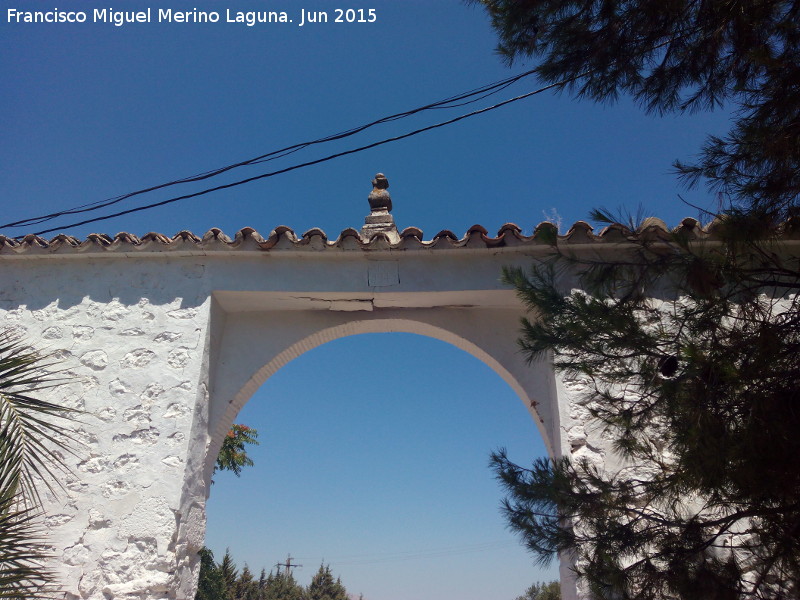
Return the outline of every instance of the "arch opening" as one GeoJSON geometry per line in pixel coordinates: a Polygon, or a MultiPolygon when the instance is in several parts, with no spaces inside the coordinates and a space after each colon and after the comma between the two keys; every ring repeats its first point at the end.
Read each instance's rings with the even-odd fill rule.
{"type": "MultiPolygon", "coordinates": [[[[495,328],[491,326],[492,318],[450,320],[442,325],[425,318],[368,318],[342,319],[341,323],[321,326],[312,322],[307,333],[295,323],[289,322],[288,329],[301,332],[288,342],[280,341],[260,354],[252,351],[247,343],[238,343],[222,362],[230,365],[244,363],[244,377],[240,374],[238,380],[224,372],[219,377],[228,380],[227,392],[211,398],[209,425],[212,437],[204,471],[208,480],[216,454],[235,417],[261,385],[285,365],[311,350],[327,342],[350,336],[369,333],[409,333],[440,340],[471,355],[494,371],[516,394],[530,413],[551,456],[558,455],[557,426],[556,391],[551,369],[544,363],[530,365],[522,358],[515,343],[518,323],[517,314],[512,313],[512,328],[495,328]],[[242,347],[247,349],[246,357],[242,352],[242,347]],[[247,362],[248,358],[251,366],[248,372],[247,362]],[[228,394],[233,397],[226,400],[228,394]]],[[[270,322],[257,317],[248,319],[238,325],[255,339],[259,338],[259,328],[270,329],[270,322]]],[[[234,331],[230,338],[239,338],[236,324],[229,324],[227,328],[234,331]]],[[[391,354],[387,353],[386,360],[391,360],[391,354]]]]}
{"type": "MultiPolygon", "coordinates": [[[[337,325],[306,337],[276,355],[242,386],[244,408],[236,420],[259,429],[262,444],[256,453],[256,466],[239,480],[218,473],[208,506],[209,524],[207,543],[218,554],[229,546],[240,567],[246,561],[253,571],[273,565],[290,551],[304,567],[300,580],[310,577],[324,558],[356,598],[362,591],[366,600],[453,597],[517,597],[535,580],[557,578],[556,570],[536,573],[531,558],[506,529],[498,512],[501,491],[487,466],[489,451],[504,445],[521,463],[550,450],[524,384],[494,356],[469,340],[430,325],[395,319],[337,325]],[[467,585],[461,592],[439,587],[440,583],[423,584],[431,568],[467,585]],[[260,543],[261,553],[235,547],[246,538],[233,534],[236,521],[246,521],[250,547],[260,543]],[[390,581],[395,580],[384,595],[373,592],[375,580],[390,581]],[[510,439],[499,434],[514,428],[510,439]],[[310,541],[308,532],[315,532],[317,542],[310,541]],[[531,424],[531,419],[539,425],[538,436],[531,424]],[[391,331],[390,335],[358,335],[391,331]],[[238,501],[250,498],[251,508],[238,501]]],[[[230,420],[220,424],[227,430],[235,415],[225,414],[230,420]]]]}

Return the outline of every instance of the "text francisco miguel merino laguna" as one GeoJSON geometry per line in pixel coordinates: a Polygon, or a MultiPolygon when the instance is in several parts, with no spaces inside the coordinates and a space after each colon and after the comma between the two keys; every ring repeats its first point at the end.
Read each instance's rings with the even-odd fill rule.
{"type": "Polygon", "coordinates": [[[372,23],[377,20],[376,9],[335,9],[327,11],[309,11],[301,9],[297,19],[292,19],[286,11],[238,11],[226,9],[223,20],[218,11],[202,11],[195,8],[188,11],[161,8],[136,11],[120,11],[112,8],[94,9],[91,13],[84,11],[68,11],[55,8],[48,11],[31,11],[8,8],[6,16],[8,23],[84,23],[88,21],[96,23],[108,23],[120,27],[126,24],[145,23],[158,22],[173,23],[215,23],[222,22],[243,24],[249,26],[264,23],[295,23],[299,26],[322,23],[372,23]]]}

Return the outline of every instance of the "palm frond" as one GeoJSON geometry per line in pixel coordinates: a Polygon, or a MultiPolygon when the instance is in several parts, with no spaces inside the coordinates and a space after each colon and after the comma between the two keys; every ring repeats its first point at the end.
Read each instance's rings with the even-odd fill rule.
{"type": "Polygon", "coordinates": [[[60,452],[70,452],[71,432],[66,425],[76,414],[74,410],[37,398],[36,394],[64,382],[48,368],[54,366],[31,348],[6,331],[0,334],[0,463],[12,467],[18,476],[16,482],[25,502],[39,504],[38,480],[53,492],[53,484],[58,484],[57,472],[64,472],[65,468],[60,452]]]}
{"type": "Polygon", "coordinates": [[[52,370],[54,364],[10,332],[0,332],[0,600],[44,600],[57,597],[52,571],[46,566],[49,556],[41,521],[41,500],[39,492],[42,485],[54,492],[54,486],[61,486],[56,474],[68,471],[61,454],[71,452],[72,435],[68,425],[78,412],[36,397],[41,393],[62,383],[65,379],[52,370]]]}

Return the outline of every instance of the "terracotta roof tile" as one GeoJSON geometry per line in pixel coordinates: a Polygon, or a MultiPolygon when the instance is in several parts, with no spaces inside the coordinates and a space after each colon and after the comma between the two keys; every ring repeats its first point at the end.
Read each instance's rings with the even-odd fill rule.
{"type": "Polygon", "coordinates": [[[205,233],[202,238],[202,242],[206,243],[213,240],[222,242],[223,243],[231,243],[232,240],[226,235],[218,228],[212,228],[205,233]]]}
{"type": "Polygon", "coordinates": [[[361,249],[363,244],[362,244],[360,232],[352,228],[347,228],[340,233],[338,238],[333,242],[333,246],[342,250],[352,250],[361,249]]]}
{"type": "Polygon", "coordinates": [[[392,247],[392,243],[387,233],[382,231],[378,231],[370,236],[368,243],[361,246],[366,250],[387,250],[392,247]]]}
{"type": "Polygon", "coordinates": [[[324,231],[318,228],[314,228],[304,233],[303,233],[300,239],[293,244],[293,249],[298,250],[307,250],[322,251],[328,246],[328,238],[324,231]]]}
{"type": "Polygon", "coordinates": [[[599,237],[605,242],[623,242],[628,240],[631,236],[631,232],[629,228],[619,223],[615,223],[607,226],[599,233],[599,237]]]}
{"type": "Polygon", "coordinates": [[[570,243],[588,243],[594,241],[595,236],[592,234],[593,228],[592,226],[584,221],[577,221],[572,226],[565,236],[570,243]]]}
{"type": "Polygon", "coordinates": [[[167,245],[171,242],[171,238],[159,233],[154,232],[150,232],[141,238],[141,242],[155,242],[161,244],[167,245]]]}
{"type": "MultiPolygon", "coordinates": [[[[411,227],[404,229],[394,241],[385,233],[379,231],[367,239],[356,229],[346,228],[332,241],[320,228],[313,228],[299,236],[290,227],[280,226],[271,231],[265,240],[254,228],[243,228],[231,238],[218,228],[212,228],[201,237],[184,230],[171,237],[151,231],[140,238],[128,232],[121,232],[112,238],[105,234],[91,233],[83,240],[64,234],[59,234],[49,240],[32,234],[17,238],[0,235],[0,256],[80,255],[85,254],[112,253],[227,252],[268,251],[324,251],[330,249],[342,251],[407,250],[446,250],[484,248],[488,249],[519,246],[543,246],[555,240],[560,245],[611,244],[622,243],[636,236],[651,239],[666,239],[670,232],[681,234],[690,239],[713,239],[726,224],[719,218],[704,228],[697,220],[690,218],[682,220],[679,226],[671,231],[661,219],[648,218],[635,233],[622,224],[610,224],[596,235],[590,224],[579,220],[563,235],[558,235],[557,225],[547,222],[539,223],[531,235],[525,235],[518,225],[511,223],[503,224],[493,238],[482,225],[473,225],[460,239],[451,230],[443,230],[428,240],[424,240],[422,229],[411,227]]],[[[800,217],[793,217],[781,226],[778,232],[783,239],[800,240],[800,217]]]]}
{"type": "Polygon", "coordinates": [[[533,234],[532,239],[540,243],[549,243],[550,238],[555,239],[558,233],[558,227],[554,224],[550,222],[541,222],[536,227],[533,234]]]}
{"type": "Polygon", "coordinates": [[[401,239],[411,238],[415,238],[422,242],[423,237],[423,233],[421,229],[414,227],[407,227],[400,232],[401,239]]]}

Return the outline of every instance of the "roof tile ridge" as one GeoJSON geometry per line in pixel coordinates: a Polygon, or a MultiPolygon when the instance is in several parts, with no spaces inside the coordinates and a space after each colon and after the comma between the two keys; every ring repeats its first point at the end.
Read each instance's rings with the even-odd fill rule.
{"type": "Polygon", "coordinates": [[[327,248],[329,244],[327,234],[321,229],[317,227],[313,227],[302,234],[301,238],[295,245],[299,248],[317,250],[323,250],[327,248]]]}
{"type": "Polygon", "coordinates": [[[564,241],[571,244],[576,243],[590,243],[596,241],[597,237],[593,233],[593,227],[585,221],[579,220],[574,223],[563,237],[564,241]]]}
{"type": "Polygon", "coordinates": [[[268,237],[272,237],[274,235],[280,236],[284,236],[296,242],[298,238],[295,232],[290,226],[281,225],[274,228],[270,233],[268,237]]]}
{"type": "Polygon", "coordinates": [[[445,238],[450,239],[456,241],[459,239],[452,231],[447,229],[443,229],[436,234],[431,241],[441,238],[445,238]]]}
{"type": "Polygon", "coordinates": [[[265,240],[264,239],[257,230],[251,227],[242,227],[235,235],[235,241],[240,241],[245,240],[252,239],[259,243],[265,240]]]}
{"type": "Polygon", "coordinates": [[[475,224],[468,229],[463,240],[463,245],[467,247],[474,247],[478,246],[489,247],[495,247],[501,245],[500,238],[494,238],[489,236],[486,228],[479,224],[475,224]]]}
{"type": "Polygon", "coordinates": [[[600,241],[607,243],[622,242],[629,241],[633,234],[629,227],[621,223],[615,222],[606,225],[596,236],[600,241]]]}
{"type": "Polygon", "coordinates": [[[506,222],[498,229],[497,236],[498,238],[503,237],[507,235],[512,236],[521,242],[526,236],[524,236],[522,228],[516,224],[512,222],[506,222]]]}
{"type": "Polygon", "coordinates": [[[403,229],[399,234],[401,239],[412,238],[418,239],[420,242],[423,241],[423,231],[419,228],[412,226],[403,229]]]}
{"type": "Polygon", "coordinates": [[[181,230],[175,234],[172,238],[172,243],[190,242],[191,243],[197,244],[201,242],[201,238],[196,235],[188,230],[181,230]]]}
{"type": "Polygon", "coordinates": [[[696,219],[688,217],[681,220],[680,224],[672,230],[673,235],[679,236],[681,238],[689,240],[699,240],[708,236],[708,234],[700,222],[696,219]]]}
{"type": "MultiPolygon", "coordinates": [[[[105,245],[101,245],[105,251],[110,252],[121,251],[123,252],[132,248],[136,248],[143,245],[142,241],[138,237],[131,233],[123,231],[116,233],[113,237],[105,235],[101,236],[106,238],[111,241],[105,245]]],[[[99,244],[87,240],[76,246],[68,245],[70,246],[54,245],[54,250],[58,252],[62,248],[76,249],[80,252],[84,251],[91,252],[91,248],[99,244]]]]}
{"type": "Polygon", "coordinates": [[[253,228],[248,229],[261,250],[268,250],[279,247],[284,248],[293,248],[298,244],[298,239],[293,229],[285,225],[281,225],[271,230],[266,240],[264,239],[253,228]]]}
{"type": "Polygon", "coordinates": [[[228,246],[231,250],[254,249],[261,249],[265,241],[258,231],[251,227],[243,227],[237,231],[232,242],[228,246]]]}
{"type": "Polygon", "coordinates": [[[385,250],[395,247],[386,231],[377,231],[369,236],[368,242],[364,243],[362,247],[366,250],[385,250]]]}
{"type": "Polygon", "coordinates": [[[450,230],[444,229],[437,233],[432,239],[428,245],[429,248],[453,248],[458,247],[459,238],[450,230]]]}
{"type": "Polygon", "coordinates": [[[559,235],[559,230],[558,225],[550,221],[542,221],[535,227],[531,236],[523,238],[527,241],[529,240],[539,244],[556,245],[559,239],[563,239],[565,237],[559,235]]]}
{"type": "Polygon", "coordinates": [[[92,233],[87,235],[86,239],[81,246],[85,246],[94,245],[99,246],[105,248],[109,246],[113,243],[113,239],[107,234],[92,233]]]}
{"type": "Polygon", "coordinates": [[[233,240],[223,232],[220,228],[212,227],[202,236],[202,241],[203,245],[209,244],[220,243],[226,245],[232,244],[233,240]]]}
{"type": "Polygon", "coordinates": [[[657,217],[651,216],[644,219],[637,229],[637,231],[643,231],[649,228],[656,228],[660,229],[664,231],[669,231],[669,228],[665,222],[661,219],[657,217]]]}
{"type": "Polygon", "coordinates": [[[171,243],[171,238],[163,234],[156,232],[151,231],[146,234],[140,238],[143,243],[147,242],[152,243],[156,243],[164,245],[171,243]]]}
{"type": "Polygon", "coordinates": [[[432,243],[425,241],[423,231],[419,228],[411,226],[405,228],[400,232],[398,233],[399,239],[395,247],[405,250],[417,250],[431,247],[432,243]]]}
{"type": "Polygon", "coordinates": [[[670,237],[670,230],[664,221],[659,218],[650,216],[644,219],[637,229],[636,234],[640,239],[647,240],[668,240],[670,237]]]}
{"type": "MultiPolygon", "coordinates": [[[[218,228],[211,228],[201,238],[187,230],[182,230],[171,237],[152,231],[141,237],[125,231],[118,232],[113,238],[108,234],[90,233],[83,239],[60,232],[49,240],[36,234],[28,234],[22,237],[0,236],[0,252],[19,254],[38,251],[51,252],[88,252],[100,248],[107,251],[122,251],[126,248],[135,248],[139,251],[155,250],[154,246],[174,248],[188,244],[216,250],[239,249],[249,243],[261,250],[280,249],[306,249],[323,250],[327,248],[355,250],[399,249],[481,247],[491,248],[523,244],[563,243],[576,244],[597,242],[618,243],[639,239],[650,240],[669,240],[673,235],[689,240],[718,239],[729,222],[724,215],[717,215],[711,222],[704,225],[697,219],[690,217],[682,219],[677,227],[671,229],[658,217],[649,217],[634,231],[622,223],[609,223],[597,235],[590,224],[582,220],[576,221],[564,235],[560,235],[556,225],[546,221],[538,224],[530,236],[526,236],[517,224],[509,222],[503,224],[493,238],[481,224],[472,225],[460,239],[451,230],[442,229],[429,241],[424,240],[422,230],[413,226],[404,228],[395,238],[377,230],[366,239],[359,230],[351,227],[343,229],[335,240],[330,240],[322,229],[315,227],[298,236],[290,227],[280,225],[271,231],[268,239],[264,239],[254,228],[246,227],[238,231],[233,239],[218,228]]],[[[775,227],[775,236],[781,239],[800,239],[800,215],[792,215],[775,227]]]]}
{"type": "Polygon", "coordinates": [[[515,223],[511,222],[505,222],[498,230],[498,236],[507,230],[515,232],[521,234],[522,228],[515,223]]]}
{"type": "Polygon", "coordinates": [[[0,234],[0,252],[4,248],[9,248],[15,250],[21,246],[20,242],[15,238],[0,234]]]}
{"type": "Polygon", "coordinates": [[[116,234],[113,239],[113,243],[117,245],[126,244],[137,246],[141,245],[142,243],[141,239],[135,235],[131,233],[123,231],[116,234]]]}
{"type": "Polygon", "coordinates": [[[316,236],[321,237],[328,241],[328,236],[321,228],[317,227],[312,227],[303,233],[301,237],[304,238],[310,238],[316,236]]]}
{"type": "Polygon", "coordinates": [[[341,240],[348,238],[355,238],[359,241],[363,240],[362,239],[361,232],[355,228],[349,227],[341,231],[336,239],[333,243],[335,244],[341,240]]]}
{"type": "Polygon", "coordinates": [[[33,234],[27,234],[19,241],[19,245],[26,250],[36,248],[44,249],[49,247],[49,243],[48,240],[40,236],[33,234]]]}
{"type": "Polygon", "coordinates": [[[478,232],[484,235],[488,235],[488,231],[486,228],[479,224],[475,224],[468,228],[468,229],[466,233],[469,234],[473,233],[478,232]]]}
{"type": "Polygon", "coordinates": [[[497,246],[511,247],[533,242],[533,236],[525,236],[521,227],[520,227],[514,223],[508,222],[502,225],[498,230],[496,239],[500,241],[497,246]]]}
{"type": "Polygon", "coordinates": [[[354,228],[348,227],[341,231],[336,239],[330,243],[330,246],[343,250],[351,250],[362,249],[363,245],[362,237],[360,232],[354,228]]]}
{"type": "Polygon", "coordinates": [[[63,233],[59,233],[48,241],[48,247],[54,250],[79,248],[82,242],[77,238],[63,233]]]}

